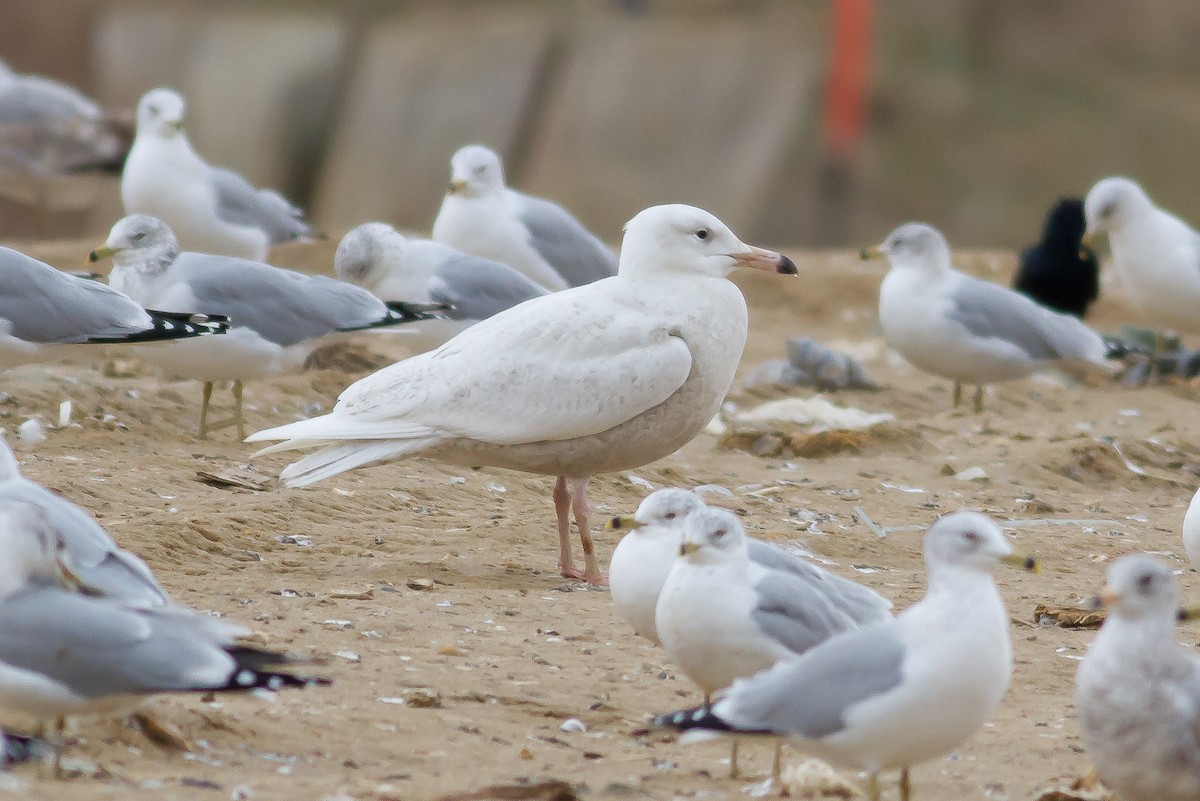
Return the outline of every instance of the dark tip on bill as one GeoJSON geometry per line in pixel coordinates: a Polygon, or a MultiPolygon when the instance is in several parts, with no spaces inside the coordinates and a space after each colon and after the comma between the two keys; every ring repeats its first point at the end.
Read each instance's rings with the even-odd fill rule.
{"type": "Polygon", "coordinates": [[[798,270],[794,262],[786,256],[781,255],[781,261],[777,268],[777,273],[784,274],[794,275],[798,274],[798,270]]]}
{"type": "Polygon", "coordinates": [[[89,253],[88,261],[93,263],[98,262],[100,259],[98,252],[94,250],[89,253]]]}
{"type": "Polygon", "coordinates": [[[612,529],[617,530],[622,529],[622,522],[620,516],[616,516],[611,519],[609,524],[612,529]]]}

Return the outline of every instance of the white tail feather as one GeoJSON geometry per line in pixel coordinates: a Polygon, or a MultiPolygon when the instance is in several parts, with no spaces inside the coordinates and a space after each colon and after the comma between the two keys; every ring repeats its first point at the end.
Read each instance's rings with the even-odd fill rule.
{"type": "Polygon", "coordinates": [[[396,419],[373,421],[356,420],[336,412],[256,432],[245,438],[246,442],[293,440],[298,443],[284,447],[275,446],[265,452],[310,447],[320,444],[344,441],[398,439],[425,439],[434,435],[435,431],[427,426],[396,419]]]}
{"type": "Polygon", "coordinates": [[[435,437],[421,440],[349,443],[329,446],[290,465],[281,472],[280,476],[289,487],[303,487],[347,471],[372,464],[384,462],[416,453],[436,443],[435,437]]]}

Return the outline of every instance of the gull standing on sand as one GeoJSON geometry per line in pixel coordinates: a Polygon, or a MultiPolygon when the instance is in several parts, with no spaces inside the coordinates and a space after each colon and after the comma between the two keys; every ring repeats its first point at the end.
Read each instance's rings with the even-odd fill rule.
{"type": "Polygon", "coordinates": [[[245,259],[209,254],[182,252],[172,231],[163,221],[144,215],[132,215],[115,223],[104,246],[91,252],[92,262],[111,257],[114,264],[108,282],[147,305],[197,310],[227,316],[231,321],[230,331],[210,344],[182,342],[169,349],[147,349],[139,355],[171,373],[204,382],[198,434],[203,439],[210,431],[236,424],[239,438],[245,437],[242,411],[243,381],[298,369],[315,349],[357,332],[391,327],[429,318],[435,313],[419,305],[383,302],[362,288],[324,276],[312,276],[245,259]],[[235,406],[232,418],[214,424],[207,421],[214,381],[232,381],[235,406]]]}
{"type": "Polygon", "coordinates": [[[126,215],[145,214],[163,219],[176,234],[183,247],[189,250],[264,261],[272,245],[313,236],[313,232],[300,211],[275,190],[258,189],[233,170],[210,166],[194,151],[184,131],[185,100],[173,90],[160,88],[146,93],[138,104],[136,134],[121,176],[121,197],[126,215]]]}
{"type": "Polygon", "coordinates": [[[482,145],[467,145],[453,155],[450,187],[432,228],[433,239],[468,253],[507,264],[550,292],[580,286],[614,275],[617,271],[617,259],[605,245],[562,207],[548,200],[518,192],[506,186],[500,155],[482,145]]]}
{"type": "MultiPolygon", "coordinates": [[[[1159,333],[1168,328],[1186,332],[1200,332],[1200,316],[1195,312],[1200,306],[1200,235],[1182,219],[1156,206],[1137,183],[1125,177],[1108,177],[1096,183],[1086,197],[1084,210],[1087,226],[1085,243],[1090,243],[1103,233],[1107,233],[1112,256],[1112,261],[1126,294],[1138,311],[1148,318],[1159,333]]],[[[1155,336],[1155,356],[1160,337],[1155,336]]]]}
{"type": "MultiPolygon", "coordinates": [[[[661,592],[656,609],[655,628],[670,659],[703,690],[707,706],[713,694],[730,686],[736,679],[752,676],[784,660],[799,656],[834,636],[858,628],[860,623],[843,609],[838,597],[792,573],[769,568],[752,560],[745,531],[736,515],[724,509],[706,508],[692,512],[682,523],[683,538],[661,592]]],[[[731,758],[731,776],[738,775],[736,739],[731,758]]],[[[869,622],[891,618],[884,606],[869,622]]],[[[778,747],[772,776],[778,780],[780,764],[778,747]]]]}
{"type": "Polygon", "coordinates": [[[163,342],[222,334],[228,326],[223,318],[196,314],[197,309],[179,308],[179,313],[149,312],[124,293],[96,281],[67,274],[16,250],[0,247],[0,370],[26,364],[93,355],[103,359],[108,346],[163,342]]]}
{"type": "Polygon", "coordinates": [[[39,508],[16,501],[1,501],[0,510],[0,622],[0,707],[55,722],[60,738],[66,716],[119,713],[134,706],[150,695],[168,692],[249,691],[328,682],[270,669],[295,661],[283,654],[243,644],[218,644],[211,635],[211,627],[200,616],[171,607],[140,610],[113,599],[95,597],[68,589],[66,581],[71,579],[58,558],[59,546],[53,528],[39,508]]]}
{"type": "Polygon", "coordinates": [[[1079,667],[1076,678],[1076,703],[1079,710],[1085,747],[1103,782],[1127,801],[1193,801],[1200,797],[1200,662],[1192,649],[1179,646],[1173,638],[1179,603],[1177,581],[1168,565],[1146,554],[1124,556],[1109,568],[1105,590],[1099,600],[1111,610],[1079,667]]]}
{"type": "Polygon", "coordinates": [[[888,344],[919,369],[954,381],[954,406],[961,402],[962,383],[975,384],[974,410],[982,413],[985,384],[1025,377],[1048,366],[1111,375],[1116,369],[1106,361],[1107,346],[1101,337],[1074,317],[1054,312],[1009,289],[954,270],[948,243],[938,230],[920,223],[909,223],[896,228],[879,247],[862,251],[862,259],[887,258],[892,266],[880,287],[879,318],[888,344]]]}
{"type": "Polygon", "coordinates": [[[341,279],[364,287],[383,300],[443,304],[448,306],[444,318],[417,323],[410,327],[413,332],[403,342],[415,352],[422,352],[438,346],[472,325],[521,302],[547,294],[546,290],[505,264],[466,254],[447,245],[428,240],[406,238],[387,223],[376,222],[360,225],[348,232],[338,246],[334,261],[335,272],[341,279]]]}
{"type": "MultiPolygon", "coordinates": [[[[1032,557],[1017,557],[996,524],[978,512],[958,512],[939,519],[926,534],[924,546],[928,585],[925,598],[891,619],[836,636],[795,659],[784,660],[769,670],[736,682],[723,699],[713,704],[655,717],[655,725],[706,733],[784,736],[800,750],[844,767],[867,771],[869,800],[880,801],[879,773],[899,769],[901,801],[911,798],[910,768],[958,747],[988,721],[1006,692],[1012,668],[1009,620],[991,573],[999,562],[1037,570],[1032,557]]],[[[685,735],[684,741],[705,738],[685,735]]]]}
{"type": "MultiPolygon", "coordinates": [[[[609,566],[610,595],[619,614],[641,635],[657,645],[661,644],[655,624],[656,610],[662,589],[678,557],[682,538],[681,527],[689,514],[707,507],[695,491],[668,487],[652,493],[643,500],[633,516],[616,516],[605,527],[628,531],[614,549],[609,566]]],[[[829,572],[798,557],[775,544],[747,536],[745,540],[750,561],[762,567],[789,573],[833,605],[849,619],[860,625],[887,618],[892,604],[873,590],[829,572]]]]}
{"type": "Polygon", "coordinates": [[[528,301],[476,324],[437,349],[397,363],[349,386],[330,414],[258,432],[247,441],[284,441],[259,453],[321,447],[281,473],[289,486],[305,486],[358,467],[419,455],[460,465],[500,467],[558,477],[553,492],[560,543],[559,568],[564,575],[604,583],[591,536],[587,484],[594,474],[636,468],[673,453],[700,432],[718,410],[732,382],[747,337],[748,317],[744,296],[725,276],[738,266],[794,275],[796,266],[784,255],[744,244],[713,215],[691,206],[671,205],[644,209],[627,224],[618,276],[528,301]],[[569,515],[573,511],[583,548],[586,567],[580,572],[571,555],[569,515]]]}

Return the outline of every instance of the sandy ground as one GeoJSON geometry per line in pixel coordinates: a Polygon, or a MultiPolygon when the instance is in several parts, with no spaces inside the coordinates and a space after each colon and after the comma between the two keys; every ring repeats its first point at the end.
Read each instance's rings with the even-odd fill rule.
{"type": "MultiPolygon", "coordinates": [[[[31,765],[14,770],[16,793],[38,799],[280,798],[431,799],[493,785],[555,778],[570,781],[584,798],[738,797],[748,794],[771,766],[766,744],[743,748],[747,779],[730,780],[723,745],[677,746],[666,735],[633,736],[651,714],[690,704],[698,697],[661,651],[634,636],[613,612],[606,590],[590,590],[555,574],[556,543],[549,479],[497,470],[460,470],[419,459],[342,476],[305,491],[224,489],[198,481],[197,471],[236,468],[273,476],[287,461],[276,456],[247,464],[251,449],[223,431],[207,442],[193,437],[200,387],[148,374],[112,379],[93,366],[25,367],[7,374],[0,414],[8,432],[33,415],[55,422],[61,400],[72,400],[75,421],[38,444],[17,446],[26,474],[91,510],[121,544],[141,554],[177,600],[248,623],[273,645],[327,658],[332,687],[281,694],[277,699],[180,697],[155,700],[150,708],[189,739],[191,752],[163,749],[120,721],[81,721],[73,728],[69,756],[98,768],[61,783],[43,781],[31,765]],[[559,730],[569,717],[586,722],[587,733],[559,730]],[[428,590],[407,586],[421,578],[434,582],[428,590]]],[[[1046,376],[1002,386],[989,396],[983,416],[950,411],[948,384],[917,373],[881,348],[874,327],[879,270],[846,254],[795,254],[801,277],[746,277],[752,328],[744,368],[781,354],[785,337],[803,333],[868,354],[865,364],[885,390],[839,394],[836,401],[897,415],[903,435],[869,444],[863,453],[784,461],[722,451],[707,433],[659,463],[594,481],[591,496],[601,514],[631,511],[652,485],[723,484],[752,532],[811,551],[833,570],[871,585],[904,607],[921,597],[920,535],[900,532],[880,539],[853,514],[858,505],[879,525],[926,524],[940,513],[973,506],[1002,519],[1089,519],[1102,523],[1015,528],[1016,547],[1038,552],[1046,567],[1039,576],[1006,571],[997,578],[1014,621],[1015,670],[1011,689],[992,723],[957,752],[914,770],[915,787],[923,801],[1032,798],[1049,779],[1087,771],[1071,699],[1073,673],[1093,634],[1028,625],[1036,603],[1073,604],[1095,592],[1111,559],[1138,548],[1159,552],[1183,570],[1179,524],[1200,472],[1200,423],[1188,389],[1080,388],[1046,376]],[[988,480],[968,483],[945,474],[978,465],[988,480]],[[1103,437],[1111,437],[1146,476],[1128,471],[1103,437]]],[[[326,409],[353,376],[321,370],[248,385],[249,426],[258,429],[326,409]]],[[[1011,266],[1010,254],[975,254],[963,261],[982,274],[1001,278],[1011,266]]],[[[71,243],[39,251],[62,266],[77,266],[87,246],[71,243]]],[[[1114,330],[1129,311],[1111,300],[1100,309],[1097,325],[1114,330]]],[[[328,264],[332,244],[283,258],[293,264],[328,264]]],[[[1184,571],[1185,596],[1198,582],[1184,571]]],[[[613,545],[600,534],[602,559],[613,545]]]]}

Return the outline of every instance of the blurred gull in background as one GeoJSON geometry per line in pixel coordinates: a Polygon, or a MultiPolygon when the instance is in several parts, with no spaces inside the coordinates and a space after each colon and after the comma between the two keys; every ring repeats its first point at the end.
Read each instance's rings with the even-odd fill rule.
{"type": "Polygon", "coordinates": [[[184,131],[185,102],[177,92],[160,88],[146,93],[138,103],[136,135],[122,174],[121,197],[126,215],[145,214],[163,219],[175,232],[182,246],[189,250],[239,257],[264,262],[272,245],[313,236],[312,228],[303,220],[303,213],[274,190],[256,189],[246,179],[231,170],[209,166],[193,149],[184,131]]]}
{"type": "Polygon", "coordinates": [[[921,223],[909,223],[896,228],[879,247],[862,251],[863,259],[886,257],[892,263],[879,292],[879,318],[888,344],[919,369],[954,381],[954,406],[960,402],[962,383],[976,384],[974,409],[982,412],[984,386],[993,382],[1022,378],[1051,365],[1084,372],[1111,374],[1117,369],[1106,360],[1108,348],[1101,337],[1077,319],[1047,309],[1014,290],[953,270],[949,245],[939,231],[921,223]]]}
{"type": "Polygon", "coordinates": [[[222,334],[228,326],[223,318],[196,313],[196,309],[179,308],[177,313],[148,311],[122,292],[93,280],[68,274],[13,249],[0,247],[0,370],[30,363],[52,361],[76,356],[104,358],[110,346],[166,342],[222,334]]]}
{"type": "Polygon", "coordinates": [[[471,254],[499,261],[512,267],[551,292],[584,285],[617,273],[617,259],[610,250],[562,207],[548,200],[520,193],[507,187],[500,156],[482,145],[467,145],[453,155],[450,187],[433,226],[433,239],[471,254]]]}
{"type": "Polygon", "coordinates": [[[236,425],[239,437],[244,437],[242,382],[299,368],[314,350],[355,332],[372,329],[386,329],[435,316],[426,307],[401,303],[386,304],[364,289],[326,276],[312,276],[245,259],[182,251],[171,229],[162,221],[146,215],[132,215],[115,223],[104,247],[92,251],[91,261],[112,257],[114,264],[108,281],[146,303],[171,308],[197,309],[227,316],[231,322],[230,332],[207,345],[146,349],[138,355],[174,374],[205,382],[198,433],[201,438],[217,428],[236,425]],[[235,406],[232,418],[216,423],[207,422],[213,382],[232,381],[235,406]]]}
{"type": "Polygon", "coordinates": [[[422,321],[411,326],[413,333],[403,341],[415,352],[421,352],[440,345],[469,326],[526,300],[546,294],[546,290],[505,264],[463,253],[450,246],[428,240],[407,238],[385,223],[375,222],[357,226],[344,236],[335,254],[334,268],[340,278],[366,288],[382,300],[446,304],[445,319],[422,321]]]}

